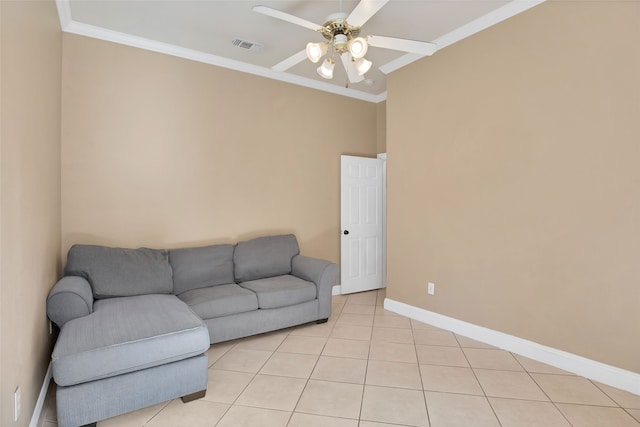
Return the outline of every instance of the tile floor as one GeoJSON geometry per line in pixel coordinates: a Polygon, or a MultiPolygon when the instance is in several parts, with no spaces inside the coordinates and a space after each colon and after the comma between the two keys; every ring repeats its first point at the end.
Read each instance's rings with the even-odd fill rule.
{"type": "MultiPolygon", "coordinates": [[[[210,366],[208,391],[203,399],[185,405],[178,399],[100,422],[99,427],[121,426],[180,427],[246,426],[319,427],[450,426],[473,427],[495,426],[510,427],[530,426],[551,427],[640,427],[640,397],[568,373],[555,368],[383,310],[384,289],[346,296],[334,296],[331,321],[321,325],[311,324],[212,346],[208,352],[210,366]]],[[[43,427],[56,427],[54,394],[50,393],[45,405],[43,427]]]]}

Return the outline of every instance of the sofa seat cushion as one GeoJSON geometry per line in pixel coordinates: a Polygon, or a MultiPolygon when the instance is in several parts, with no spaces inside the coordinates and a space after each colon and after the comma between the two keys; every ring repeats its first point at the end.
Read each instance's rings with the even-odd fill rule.
{"type": "Polygon", "coordinates": [[[182,293],[179,297],[184,302],[199,316],[203,319],[207,319],[241,313],[256,310],[258,309],[258,299],[255,293],[243,288],[236,284],[225,284],[204,288],[196,289],[182,293]]]}
{"type": "Polygon", "coordinates": [[[245,282],[239,285],[252,291],[257,295],[259,308],[264,309],[269,309],[289,306],[309,301],[316,299],[316,286],[312,282],[306,281],[291,275],[285,275],[245,282]]]}
{"type": "Polygon", "coordinates": [[[68,386],[114,376],[176,361],[202,354],[209,348],[209,334],[205,323],[183,302],[173,295],[161,295],[150,295],[104,299],[94,303],[94,312],[84,317],[71,320],[62,328],[52,355],[53,378],[58,385],[68,386]]]}

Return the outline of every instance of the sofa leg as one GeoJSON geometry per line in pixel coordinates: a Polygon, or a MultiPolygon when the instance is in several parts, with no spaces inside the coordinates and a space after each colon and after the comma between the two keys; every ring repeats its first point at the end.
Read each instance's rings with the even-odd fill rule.
{"type": "Polygon", "coordinates": [[[319,319],[315,322],[318,324],[322,324],[327,322],[328,320],[328,318],[323,318],[325,319],[319,319]]]}
{"type": "Polygon", "coordinates": [[[95,422],[81,426],[82,427],[95,427],[97,426],[97,422],[95,422]]]}
{"type": "Polygon", "coordinates": [[[187,403],[201,398],[205,396],[206,394],[206,389],[187,395],[181,397],[183,403],[187,403]]]}

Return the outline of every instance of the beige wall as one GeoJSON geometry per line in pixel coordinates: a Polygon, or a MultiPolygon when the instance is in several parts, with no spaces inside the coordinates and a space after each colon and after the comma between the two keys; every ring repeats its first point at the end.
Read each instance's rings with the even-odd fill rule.
{"type": "Polygon", "coordinates": [[[391,75],[388,84],[388,297],[393,299],[640,373],[640,166],[640,2],[611,1],[607,2],[547,2],[391,75]],[[436,282],[436,296],[426,297],[426,281],[436,282]]]}
{"type": "Polygon", "coordinates": [[[387,120],[386,113],[386,100],[377,104],[376,105],[376,122],[377,126],[376,133],[377,149],[377,153],[386,153],[386,124],[387,120]]]}
{"type": "Polygon", "coordinates": [[[1,1],[0,5],[1,23],[1,112],[0,238],[1,242],[0,307],[0,379],[0,426],[28,426],[45,374],[51,350],[51,341],[45,310],[45,301],[48,291],[58,278],[60,258],[60,113],[61,91],[61,34],[54,2],[17,2],[1,1]],[[13,393],[18,385],[21,389],[21,416],[17,423],[13,423],[13,393]]]}
{"type": "Polygon", "coordinates": [[[293,232],[298,236],[303,254],[339,261],[339,167],[341,154],[372,156],[376,155],[376,105],[186,60],[65,33],[63,40],[62,248],[65,254],[71,244],[79,242],[126,246],[172,247],[234,241],[268,233],[293,232]]]}

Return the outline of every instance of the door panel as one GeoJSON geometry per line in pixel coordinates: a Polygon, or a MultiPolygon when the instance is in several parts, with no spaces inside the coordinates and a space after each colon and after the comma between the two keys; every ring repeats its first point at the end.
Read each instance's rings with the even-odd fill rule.
{"type": "Polygon", "coordinates": [[[347,156],[341,156],[341,286],[343,294],[381,288],[383,286],[382,277],[383,256],[382,251],[382,235],[383,231],[382,212],[383,204],[382,191],[382,161],[378,159],[347,156]]]}

